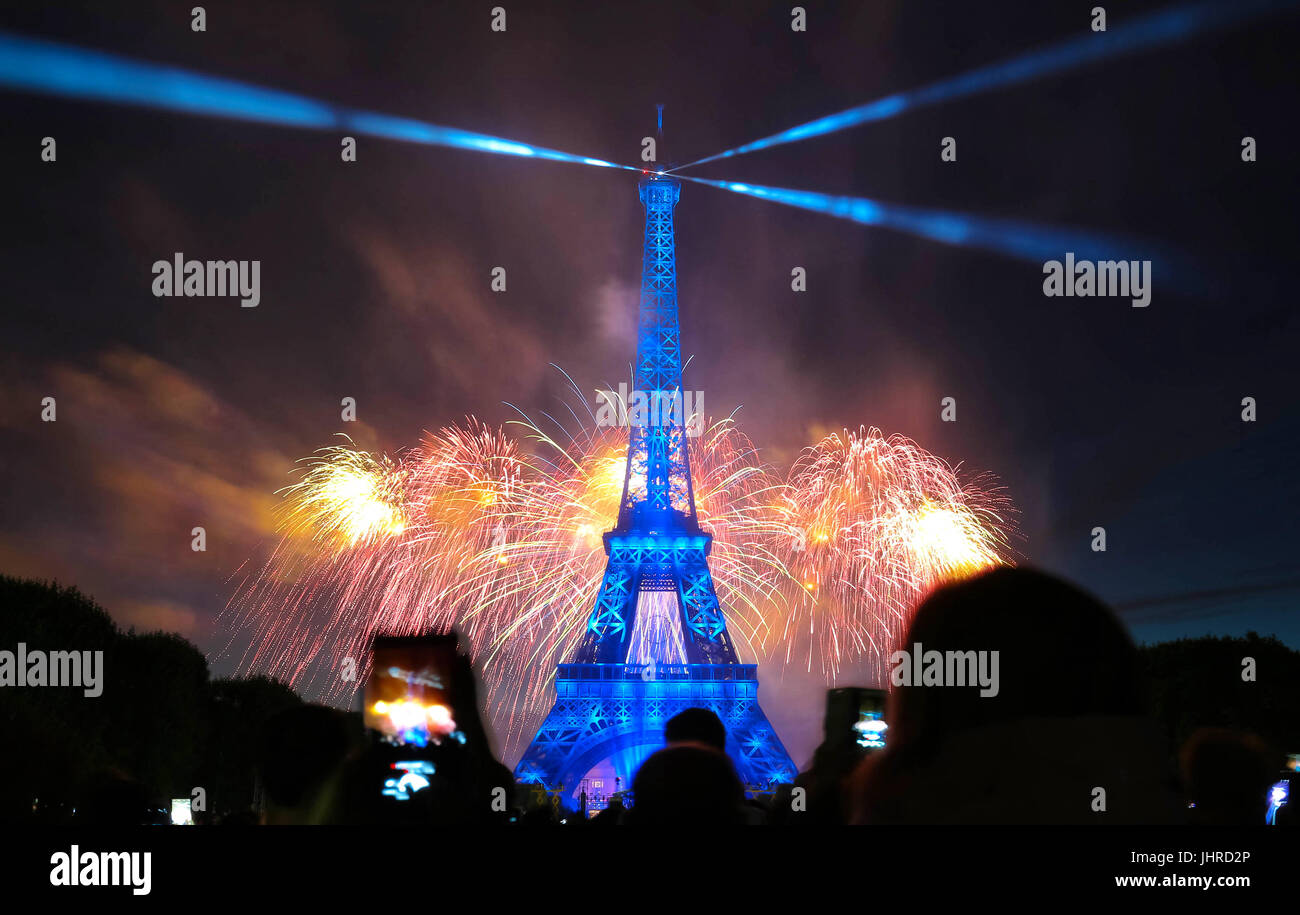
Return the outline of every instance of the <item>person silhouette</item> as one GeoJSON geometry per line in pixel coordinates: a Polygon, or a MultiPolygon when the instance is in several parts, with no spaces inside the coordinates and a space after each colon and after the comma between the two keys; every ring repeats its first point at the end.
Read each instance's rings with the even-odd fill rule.
{"type": "Polygon", "coordinates": [[[719,750],[697,744],[679,744],[658,751],[645,760],[633,780],[634,803],[626,818],[628,825],[669,826],[691,825],[712,826],[744,825],[748,822],[744,805],[744,788],[729,757],[719,750]]]}
{"type": "Polygon", "coordinates": [[[913,665],[910,655],[895,653],[891,660],[892,691],[887,702],[888,746],[865,759],[852,778],[854,823],[1166,823],[1183,821],[1182,810],[1162,733],[1147,716],[1136,648],[1113,613],[1098,600],[1055,576],[1023,568],[1001,568],[937,590],[919,606],[901,647],[945,658],[984,658],[992,676],[992,690],[966,685],[911,683],[904,665],[913,665]]]}

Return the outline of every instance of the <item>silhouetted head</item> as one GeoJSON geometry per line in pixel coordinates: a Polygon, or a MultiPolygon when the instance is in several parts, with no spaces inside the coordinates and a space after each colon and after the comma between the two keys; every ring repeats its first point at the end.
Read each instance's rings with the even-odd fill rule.
{"type": "Polygon", "coordinates": [[[628,823],[638,825],[727,825],[743,823],[744,789],[729,758],[725,753],[699,745],[687,744],[668,747],[655,753],[645,760],[635,778],[633,788],[634,804],[628,815],[628,823]]]}
{"type": "Polygon", "coordinates": [[[1275,780],[1276,764],[1275,754],[1257,736],[1221,728],[1203,728],[1194,733],[1183,746],[1180,755],[1182,777],[1189,800],[1195,803],[1195,820],[1202,822],[1229,824],[1254,825],[1264,822],[1268,791],[1275,780]]]}
{"type": "Polygon", "coordinates": [[[853,780],[855,823],[1096,823],[1096,788],[1103,785],[1108,823],[1177,823],[1182,816],[1161,734],[1145,716],[1137,650],[1112,612],[1096,599],[1058,578],[1031,570],[1002,568],[936,591],[918,609],[899,653],[891,657],[886,749],[863,760],[853,780]]]}
{"type": "Polygon", "coordinates": [[[721,720],[712,710],[695,707],[686,709],[669,720],[665,727],[665,739],[668,744],[697,743],[712,747],[725,752],[726,730],[721,720]]]}
{"type": "Polygon", "coordinates": [[[983,652],[992,673],[991,653],[996,651],[996,695],[982,696],[979,688],[947,686],[899,685],[894,663],[889,670],[895,687],[890,697],[890,745],[931,746],[957,731],[1025,718],[1066,718],[1082,716],[1131,716],[1143,711],[1137,650],[1118,620],[1101,601],[1055,576],[1027,569],[1001,568],[936,591],[919,606],[901,649],[915,655],[919,643],[922,658],[931,651],[946,653],[983,652]]]}

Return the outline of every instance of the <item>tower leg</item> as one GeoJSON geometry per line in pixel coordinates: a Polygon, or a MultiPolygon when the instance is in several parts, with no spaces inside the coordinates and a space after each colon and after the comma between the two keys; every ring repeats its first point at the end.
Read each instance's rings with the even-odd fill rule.
{"type": "Polygon", "coordinates": [[[626,659],[640,586],[641,565],[634,562],[620,562],[611,557],[587,629],[579,645],[576,660],[583,663],[620,663],[626,659]]]}
{"type": "Polygon", "coordinates": [[[711,664],[736,662],[736,655],[727,631],[722,610],[715,591],[711,575],[702,549],[685,550],[677,563],[676,577],[683,622],[683,633],[686,638],[688,655],[692,663],[711,664]]]}

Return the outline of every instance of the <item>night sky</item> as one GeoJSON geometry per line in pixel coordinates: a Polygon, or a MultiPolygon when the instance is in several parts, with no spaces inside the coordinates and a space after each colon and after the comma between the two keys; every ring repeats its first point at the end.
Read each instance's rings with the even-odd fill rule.
{"type": "MultiPolygon", "coordinates": [[[[780,468],[826,430],[867,425],[906,435],[967,471],[994,474],[1017,509],[1017,559],[1064,574],[1116,605],[1138,640],[1260,631],[1299,647],[1295,456],[1300,440],[1296,361],[1298,15],[1291,14],[691,171],[695,174],[1109,232],[1160,242],[1184,255],[1178,276],[1156,274],[1150,308],[1116,298],[1045,298],[1040,264],[947,245],[688,184],[676,212],[686,383],[716,416],[740,406],[739,425],[780,468]],[[958,138],[958,162],[940,162],[941,137],[958,138]],[[808,292],[790,291],[791,267],[808,269],[808,292]],[[956,397],[958,422],[941,423],[939,400],[956,397]],[[1258,162],[1241,162],[1241,138],[1257,138],[1258,162]],[[1089,549],[1093,526],[1107,528],[1108,552],[1089,549]],[[1258,422],[1240,421],[1244,396],[1257,398],[1258,422]]],[[[360,138],[357,163],[340,162],[339,135],[0,91],[0,146],[5,178],[0,571],[79,585],[127,626],[176,630],[211,652],[226,641],[215,623],[241,564],[255,565],[273,541],[272,508],[296,461],[346,431],[363,447],[393,452],[470,413],[496,424],[515,415],[503,402],[545,411],[565,395],[560,365],[588,391],[629,377],[644,220],[633,173],[360,138]],[[179,250],[191,258],[261,260],[262,303],[246,310],[231,298],[154,298],[150,266],[179,250]],[[39,421],[43,396],[58,397],[58,422],[39,421]],[[340,422],[342,397],[357,398],[359,423],[340,422]],[[58,162],[40,162],[41,137],[57,138],[58,162]],[[508,268],[508,292],[489,290],[491,268],[508,268]],[[190,550],[192,526],[207,527],[208,551],[190,550]]],[[[663,102],[668,158],[684,163],[833,112],[1087,33],[1092,2],[807,2],[808,32],[790,31],[790,3],[595,4],[506,0],[508,32],[489,30],[491,3],[209,3],[207,32],[193,33],[186,3],[6,4],[0,28],[623,163],[635,163],[663,102]]],[[[807,682],[764,680],[764,703],[799,763],[815,743],[821,710],[807,682]]],[[[1110,28],[1171,3],[1106,3],[1110,28]]]]}

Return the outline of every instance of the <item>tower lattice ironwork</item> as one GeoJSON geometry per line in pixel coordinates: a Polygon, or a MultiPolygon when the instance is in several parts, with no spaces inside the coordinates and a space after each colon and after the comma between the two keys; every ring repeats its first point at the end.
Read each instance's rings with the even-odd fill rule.
{"type": "Polygon", "coordinates": [[[688,433],[702,417],[688,416],[683,391],[673,214],[681,192],[680,182],[660,172],[641,178],[638,191],[646,213],[632,410],[628,411],[629,445],[622,501],[616,527],[604,535],[608,567],[573,663],[559,664],[556,675],[556,703],[516,767],[517,778],[572,795],[589,769],[608,758],[630,769],[662,744],[666,720],[687,707],[711,708],[728,727],[727,749],[749,790],[759,790],[793,779],[795,767],[758,703],[756,665],[739,663],[707,563],[713,537],[698,524],[691,481],[688,433]]]}

